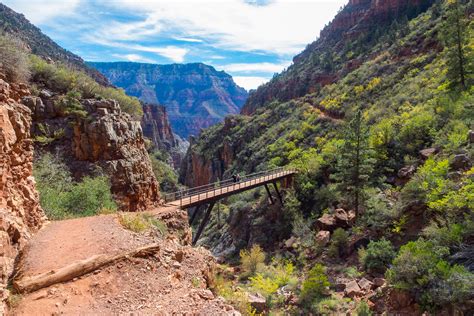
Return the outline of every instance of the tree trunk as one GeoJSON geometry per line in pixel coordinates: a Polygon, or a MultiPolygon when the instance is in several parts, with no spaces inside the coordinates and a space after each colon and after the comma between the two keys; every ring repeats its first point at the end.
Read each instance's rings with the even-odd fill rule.
{"type": "Polygon", "coordinates": [[[57,283],[66,282],[78,277],[94,271],[100,268],[124,259],[134,257],[145,257],[156,253],[160,247],[156,244],[152,244],[147,246],[142,247],[120,254],[112,256],[106,255],[107,254],[96,255],[84,260],[78,261],[64,267],[34,276],[28,277],[13,281],[13,286],[18,293],[23,293],[32,292],[49,286],[57,283]]]}

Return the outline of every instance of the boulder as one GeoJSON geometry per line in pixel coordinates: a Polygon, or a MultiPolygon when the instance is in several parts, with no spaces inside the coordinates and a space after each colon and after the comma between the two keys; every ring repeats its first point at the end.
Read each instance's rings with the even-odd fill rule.
{"type": "Polygon", "coordinates": [[[346,284],[350,282],[350,280],[345,278],[337,278],[335,282],[334,283],[334,288],[336,292],[344,292],[346,288],[346,284]]]}
{"type": "Polygon", "coordinates": [[[474,130],[470,130],[468,133],[468,137],[469,143],[474,144],[474,130]]]}
{"type": "Polygon", "coordinates": [[[324,246],[325,246],[329,243],[330,239],[330,232],[328,231],[320,230],[316,235],[316,241],[319,245],[324,246]]]}
{"type": "Polygon", "coordinates": [[[354,280],[345,284],[345,289],[344,291],[346,296],[352,298],[363,295],[363,293],[357,282],[354,280]]]}
{"type": "Polygon", "coordinates": [[[374,278],[372,282],[375,287],[382,287],[385,283],[386,282],[384,278],[374,278]]]}
{"type": "Polygon", "coordinates": [[[397,176],[400,178],[404,179],[411,178],[415,172],[416,171],[416,167],[413,165],[408,165],[410,166],[405,166],[398,171],[397,176]]]}
{"type": "Polygon", "coordinates": [[[335,216],[333,215],[328,214],[324,214],[323,216],[316,220],[316,226],[321,230],[332,231],[336,229],[337,228],[335,216]]]}
{"type": "Polygon", "coordinates": [[[373,285],[373,283],[365,278],[362,278],[362,279],[358,281],[358,284],[361,289],[365,291],[370,291],[372,289],[373,285]]]}
{"type": "Polygon", "coordinates": [[[356,214],[354,210],[350,210],[348,213],[348,222],[349,226],[350,226],[354,225],[356,218],[356,214]]]}
{"type": "Polygon", "coordinates": [[[287,240],[285,242],[285,247],[289,249],[291,249],[294,245],[296,242],[296,238],[297,237],[293,236],[291,237],[287,240]]]}
{"type": "Polygon", "coordinates": [[[455,170],[466,170],[470,168],[471,164],[468,154],[457,154],[453,159],[450,164],[450,167],[455,170]]]}
{"type": "Polygon", "coordinates": [[[426,159],[435,154],[438,153],[439,150],[437,148],[431,147],[432,148],[427,148],[419,151],[420,154],[423,159],[426,159]]]}
{"type": "Polygon", "coordinates": [[[261,294],[257,293],[253,294],[248,294],[248,301],[251,306],[259,313],[262,313],[267,307],[266,300],[261,294]]]}
{"type": "Polygon", "coordinates": [[[335,210],[335,215],[334,215],[336,223],[337,226],[343,228],[348,228],[349,226],[349,220],[348,213],[343,209],[340,208],[335,210]]]}

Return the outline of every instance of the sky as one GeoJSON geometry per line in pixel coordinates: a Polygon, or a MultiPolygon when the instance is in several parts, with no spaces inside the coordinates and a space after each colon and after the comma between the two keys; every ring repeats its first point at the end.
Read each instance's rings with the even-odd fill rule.
{"type": "Polygon", "coordinates": [[[17,12],[22,13],[34,24],[61,46],[89,61],[129,61],[161,64],[202,62],[213,66],[218,70],[223,70],[232,75],[236,83],[248,90],[254,89],[290,65],[293,57],[304,49],[306,45],[317,39],[320,31],[335,15],[348,0],[103,0],[0,0],[17,12]]]}

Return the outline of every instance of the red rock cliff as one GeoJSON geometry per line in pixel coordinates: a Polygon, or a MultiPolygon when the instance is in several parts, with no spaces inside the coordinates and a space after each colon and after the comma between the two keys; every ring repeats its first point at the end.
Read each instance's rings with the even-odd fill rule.
{"type": "Polygon", "coordinates": [[[8,295],[6,288],[7,281],[13,270],[15,258],[32,234],[40,228],[45,219],[44,214],[39,204],[39,197],[35,187],[35,183],[32,173],[33,149],[32,142],[30,137],[31,111],[19,102],[19,98],[29,93],[24,85],[9,84],[0,77],[0,316],[6,312],[5,301],[8,295]]]}

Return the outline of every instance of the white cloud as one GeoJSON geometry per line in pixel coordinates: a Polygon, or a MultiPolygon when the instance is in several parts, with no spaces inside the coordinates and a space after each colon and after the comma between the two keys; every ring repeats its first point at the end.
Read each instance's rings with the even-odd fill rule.
{"type": "Polygon", "coordinates": [[[137,54],[113,54],[112,56],[129,61],[134,62],[154,63],[156,63],[157,62],[149,58],[147,58],[137,54]]]}
{"type": "Polygon", "coordinates": [[[280,72],[291,64],[291,62],[277,64],[273,63],[263,62],[265,63],[239,63],[224,65],[216,66],[216,68],[220,68],[227,72],[249,73],[254,72],[262,72],[275,73],[280,72]]]}
{"type": "Polygon", "coordinates": [[[219,48],[246,51],[269,51],[284,55],[291,55],[300,51],[307,44],[316,39],[318,32],[336,13],[339,7],[345,4],[348,0],[276,0],[264,5],[257,6],[248,4],[241,0],[206,0],[177,0],[173,1],[163,0],[117,0],[113,2],[114,7],[121,6],[147,16],[146,21],[159,25],[164,29],[180,35],[186,38],[204,38],[212,45],[219,48]]]}
{"type": "Polygon", "coordinates": [[[189,49],[175,46],[162,46],[164,47],[149,46],[124,42],[111,41],[90,36],[86,39],[97,44],[112,47],[138,51],[154,53],[169,59],[177,63],[182,63],[186,55],[189,51],[189,49]]]}
{"type": "Polygon", "coordinates": [[[255,89],[262,84],[267,82],[271,79],[269,78],[262,77],[248,76],[233,76],[233,79],[236,84],[244,88],[248,91],[252,89],[255,89]]]}
{"type": "Polygon", "coordinates": [[[81,0],[50,0],[46,1],[42,0],[3,0],[2,2],[17,12],[23,13],[30,22],[37,24],[41,24],[59,16],[67,16],[73,14],[76,10],[81,0]]]}

